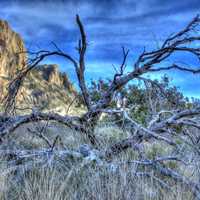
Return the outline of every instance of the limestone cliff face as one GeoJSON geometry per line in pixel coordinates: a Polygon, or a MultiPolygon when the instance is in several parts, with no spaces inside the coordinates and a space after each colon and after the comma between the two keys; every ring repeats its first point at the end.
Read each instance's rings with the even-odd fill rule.
{"type": "Polygon", "coordinates": [[[54,64],[50,64],[52,65],[41,65],[36,68],[29,73],[24,82],[24,84],[22,88],[23,97],[26,97],[18,104],[23,105],[23,100],[30,103],[29,104],[29,108],[33,106],[39,108],[40,110],[47,111],[52,111],[61,113],[65,114],[68,103],[69,105],[73,100],[77,94],[77,93],[71,82],[69,80],[66,74],[64,73],[59,72],[58,66],[54,64]]]}
{"type": "MultiPolygon", "coordinates": [[[[54,64],[48,65],[41,65],[34,69],[26,78],[18,96],[17,100],[20,107],[28,102],[30,107],[33,105],[46,106],[46,109],[51,110],[51,108],[56,108],[57,106],[64,107],[74,98],[76,91],[65,73],[59,72],[58,65],[54,64]],[[26,101],[24,101],[24,97],[27,97],[26,101]]],[[[26,67],[26,62],[27,58],[25,46],[23,41],[19,34],[15,33],[10,27],[6,21],[0,20],[0,102],[4,96],[6,92],[6,88],[10,80],[16,75],[18,71],[26,67]]]]}
{"type": "Polygon", "coordinates": [[[16,33],[12,30],[6,21],[0,20],[0,98],[5,91],[5,86],[7,83],[8,79],[12,78],[16,73],[19,70],[25,67],[26,61],[26,56],[24,52],[26,51],[22,38],[16,33]]]}
{"type": "Polygon", "coordinates": [[[65,74],[67,73],[61,73],[57,64],[48,64],[50,65],[44,64],[46,65],[42,65],[38,66],[36,70],[38,70],[38,71],[43,78],[45,80],[50,84],[54,84],[60,87],[62,87],[69,91],[70,92],[75,92],[75,90],[72,84],[68,78],[69,77],[65,74]]]}
{"type": "Polygon", "coordinates": [[[5,76],[5,77],[9,76],[13,76],[16,72],[24,67],[25,67],[26,61],[26,54],[24,53],[26,50],[22,39],[19,34],[18,34],[12,30],[6,21],[0,20],[0,72],[1,76],[5,76]]]}

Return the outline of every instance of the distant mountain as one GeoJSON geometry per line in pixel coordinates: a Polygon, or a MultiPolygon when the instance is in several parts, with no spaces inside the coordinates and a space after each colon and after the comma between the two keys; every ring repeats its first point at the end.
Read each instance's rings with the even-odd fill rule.
{"type": "MultiPolygon", "coordinates": [[[[65,113],[69,104],[73,101],[77,93],[75,89],[69,79],[66,73],[60,73],[58,65],[54,64],[49,64],[47,65],[42,65],[38,66],[27,76],[18,96],[17,101],[18,106],[24,110],[29,107],[37,107],[37,109],[46,110],[51,110],[63,113],[65,113]]],[[[6,93],[7,87],[10,80],[16,75],[18,71],[26,67],[26,63],[27,59],[26,50],[24,43],[20,35],[12,30],[9,25],[6,21],[0,20],[0,100],[2,100],[6,93]]]]}

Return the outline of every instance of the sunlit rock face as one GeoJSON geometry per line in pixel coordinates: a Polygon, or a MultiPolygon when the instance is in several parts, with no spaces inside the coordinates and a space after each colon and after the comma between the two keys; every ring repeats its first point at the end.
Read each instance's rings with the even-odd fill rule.
{"type": "Polygon", "coordinates": [[[19,70],[25,67],[26,67],[26,56],[25,52],[26,50],[22,39],[19,34],[18,34],[12,30],[6,21],[0,20],[0,99],[5,91],[6,84],[8,83],[8,80],[12,78],[17,72],[19,70]]]}
{"type": "Polygon", "coordinates": [[[40,67],[40,69],[42,72],[43,78],[47,81],[52,84],[62,85],[62,81],[60,77],[60,73],[58,69],[58,65],[54,64],[50,64],[52,65],[44,65],[40,67]]]}
{"type": "Polygon", "coordinates": [[[66,73],[61,73],[57,64],[44,64],[46,65],[41,65],[37,67],[37,69],[40,74],[43,78],[45,80],[50,84],[54,84],[60,87],[62,87],[66,89],[70,92],[75,92],[75,90],[66,73]]]}
{"type": "MultiPolygon", "coordinates": [[[[50,64],[46,65],[42,65],[38,66],[27,75],[17,97],[17,102],[20,108],[23,104],[25,108],[28,101],[29,107],[37,105],[41,107],[45,107],[49,110],[52,108],[62,107],[66,107],[66,104],[70,102],[74,97],[76,95],[76,91],[65,73],[60,73],[58,65],[54,64],[50,64]]],[[[23,41],[19,34],[13,31],[9,25],[6,21],[0,20],[0,109],[2,100],[5,96],[8,84],[18,72],[22,69],[26,68],[27,58],[26,49],[23,41]]]]}
{"type": "Polygon", "coordinates": [[[26,51],[23,40],[22,39],[19,34],[13,31],[10,27],[6,21],[0,20],[0,72],[1,76],[12,76],[19,70],[25,67],[26,61],[26,56],[25,51],[26,51]]]}

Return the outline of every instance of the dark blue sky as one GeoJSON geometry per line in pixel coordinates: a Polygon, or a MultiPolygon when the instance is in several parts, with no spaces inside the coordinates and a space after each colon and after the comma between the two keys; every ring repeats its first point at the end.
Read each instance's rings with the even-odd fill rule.
{"type": "MultiPolygon", "coordinates": [[[[21,34],[26,44],[26,47],[31,50],[46,49],[52,49],[51,41],[54,41],[60,48],[69,52],[75,56],[76,53],[75,49],[79,35],[77,27],[75,23],[75,14],[78,13],[83,21],[88,37],[89,45],[87,55],[87,79],[96,79],[101,76],[106,77],[111,77],[113,73],[113,69],[112,64],[119,66],[121,59],[121,47],[122,45],[130,49],[129,62],[129,68],[131,65],[146,45],[147,51],[157,47],[169,34],[177,31],[184,27],[196,14],[200,13],[200,0],[107,0],[0,0],[0,18],[5,19],[10,23],[14,30],[21,34]]],[[[180,87],[184,94],[188,96],[200,97],[200,75],[191,75],[174,71],[168,74],[173,78],[173,83],[180,87]]],[[[47,63],[58,63],[62,71],[66,71],[74,82],[75,78],[73,67],[63,60],[55,58],[52,58],[45,61],[47,63]]],[[[193,57],[181,54],[174,58],[174,59],[194,64],[198,67],[199,65],[193,57]]],[[[155,74],[151,77],[159,77],[161,74],[155,74]]]]}

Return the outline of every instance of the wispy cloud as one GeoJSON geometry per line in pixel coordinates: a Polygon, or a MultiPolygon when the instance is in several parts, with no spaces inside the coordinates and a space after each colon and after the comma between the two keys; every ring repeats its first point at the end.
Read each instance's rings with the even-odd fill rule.
{"type": "MultiPolygon", "coordinates": [[[[59,46],[75,55],[75,48],[79,35],[75,21],[75,15],[78,13],[81,17],[85,25],[85,28],[88,34],[89,46],[87,57],[89,65],[93,67],[88,70],[89,76],[93,73],[94,77],[102,76],[106,75],[105,70],[107,66],[120,63],[121,53],[121,46],[123,45],[130,49],[131,53],[129,57],[130,65],[145,46],[149,49],[155,48],[167,36],[171,33],[183,28],[200,10],[200,5],[199,0],[180,0],[182,1],[168,0],[163,1],[159,0],[98,0],[34,0],[30,1],[26,0],[0,0],[0,18],[8,20],[12,27],[21,34],[25,41],[28,48],[43,48],[52,48],[49,42],[54,41],[59,46]]],[[[194,94],[198,93],[197,87],[189,86],[184,81],[178,81],[185,92],[189,91],[194,94]]],[[[62,69],[64,70],[67,64],[59,61],[63,65],[62,69]]],[[[191,80],[193,75],[188,75],[187,80],[191,80]]],[[[200,85],[198,77],[195,82],[200,85]]],[[[182,79],[176,74],[177,79],[182,79]]],[[[193,60],[188,58],[191,63],[193,60]]]]}

